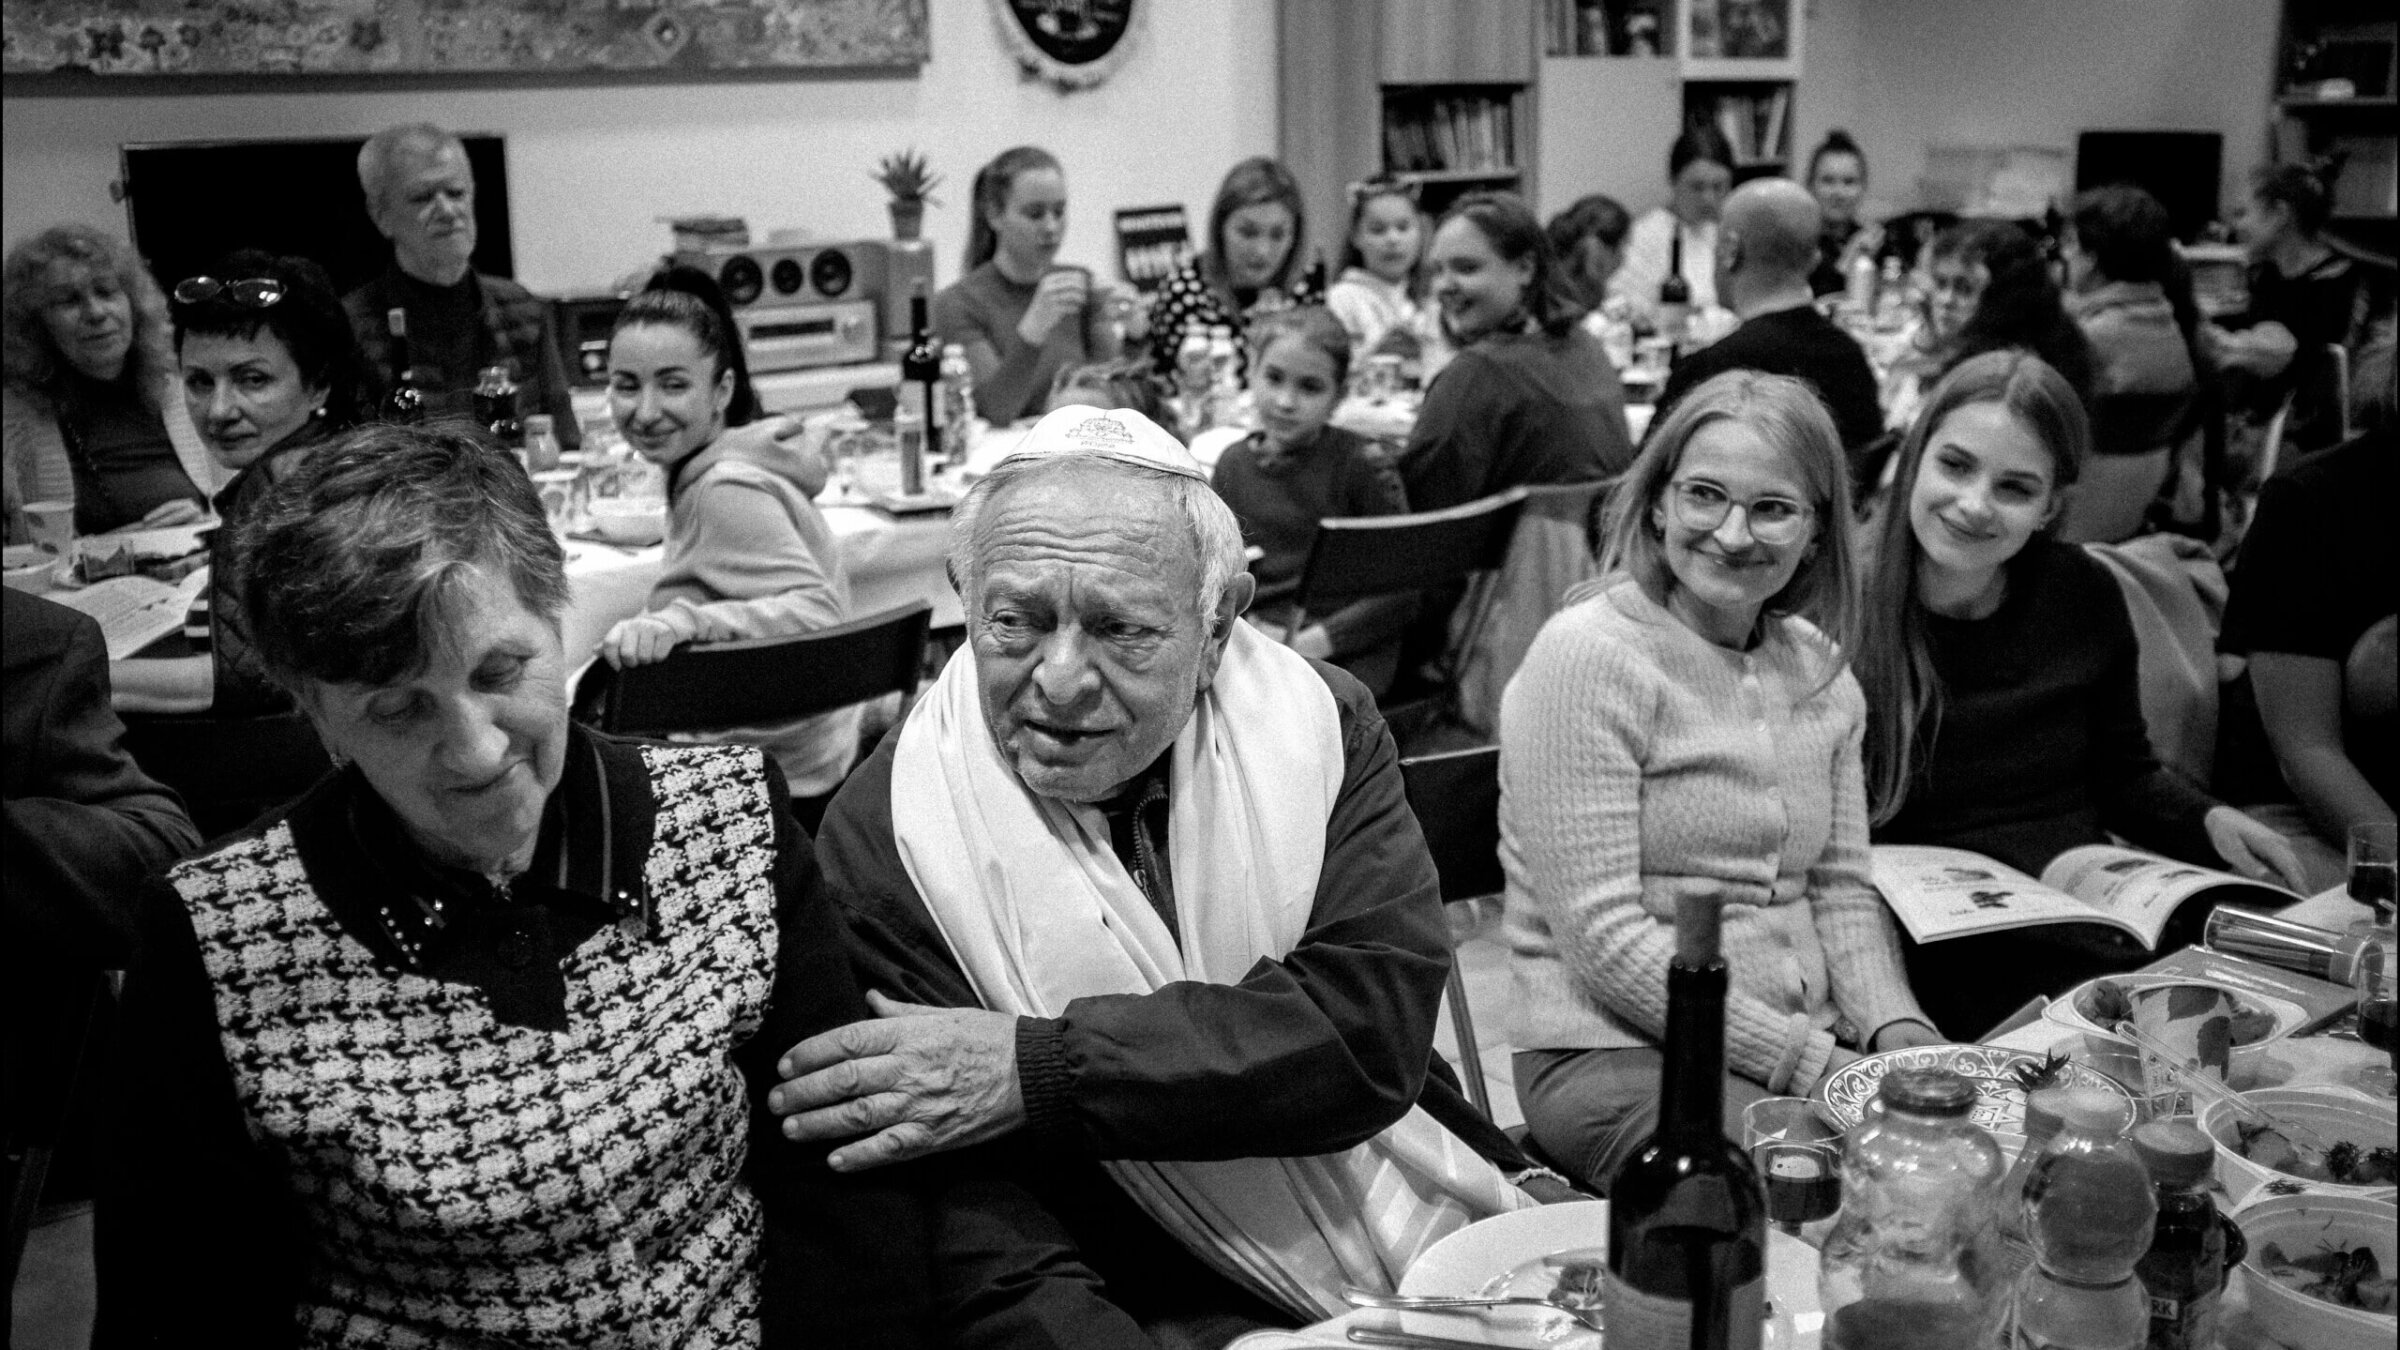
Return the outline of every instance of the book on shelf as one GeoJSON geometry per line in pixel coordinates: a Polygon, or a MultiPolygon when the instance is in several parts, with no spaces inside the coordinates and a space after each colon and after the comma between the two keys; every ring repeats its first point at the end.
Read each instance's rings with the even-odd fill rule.
{"type": "Polygon", "coordinates": [[[1670,53],[1665,0],[1546,0],[1543,29],[1545,54],[1554,57],[1583,56],[1658,56],[1670,53]]]}
{"type": "Polygon", "coordinates": [[[1509,98],[1459,97],[1424,100],[1387,106],[1384,133],[1386,167],[1395,171],[1504,170],[1514,166],[1513,106],[1509,98]]]}
{"type": "Polygon", "coordinates": [[[2053,924],[2094,923],[2119,928],[2153,951],[2175,913],[2196,897],[2273,909],[2301,899],[2295,892],[2227,872],[2166,859],[2147,852],[2110,845],[2087,845],[2062,852],[2036,878],[1971,850],[1921,845],[1877,845],[1871,849],[1872,880],[1903,927],[1919,943],[2053,924]]]}
{"type": "Polygon", "coordinates": [[[1787,86],[1762,94],[1721,92],[1696,105],[1724,136],[1733,151],[1737,167],[1781,162],[1786,158],[1785,149],[1791,93],[1787,86]]]}

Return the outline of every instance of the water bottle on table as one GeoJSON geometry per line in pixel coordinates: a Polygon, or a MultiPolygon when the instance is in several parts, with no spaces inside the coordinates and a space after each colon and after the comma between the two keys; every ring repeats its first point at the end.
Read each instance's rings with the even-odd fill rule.
{"type": "Polygon", "coordinates": [[[2148,1340],[2150,1303],[2134,1270],[2150,1244],[2158,1206],[2149,1175],[2138,1154],[2120,1135],[2124,1120],[2120,1105],[2076,1094],[2065,1100],[2065,1118],[2032,1167],[2024,1195],[2034,1264],[2020,1276],[2015,1290],[2013,1344],[2019,1350],[2141,1350],[2148,1340]]]}

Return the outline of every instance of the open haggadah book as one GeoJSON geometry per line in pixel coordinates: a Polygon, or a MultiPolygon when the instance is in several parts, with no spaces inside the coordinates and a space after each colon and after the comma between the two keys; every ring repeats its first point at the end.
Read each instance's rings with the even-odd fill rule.
{"type": "Polygon", "coordinates": [[[1872,879],[1901,923],[1917,943],[2057,923],[2098,923],[2120,928],[2154,951],[2172,915],[2192,897],[2206,893],[2216,900],[2244,899],[2273,909],[2302,898],[2281,887],[2123,847],[2090,844],[2059,853],[2037,879],[1986,856],[1962,849],[1914,845],[1878,845],[1871,849],[1872,879]]]}

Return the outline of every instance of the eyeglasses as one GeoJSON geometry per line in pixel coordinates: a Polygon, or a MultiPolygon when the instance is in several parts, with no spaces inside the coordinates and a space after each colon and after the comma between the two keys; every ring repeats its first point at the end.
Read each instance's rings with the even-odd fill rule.
{"type": "Polygon", "coordinates": [[[172,298],[180,304],[195,305],[221,298],[233,304],[249,308],[264,309],[279,303],[287,291],[281,279],[261,277],[225,281],[204,275],[185,279],[177,283],[172,292],[172,298]]]}
{"type": "Polygon", "coordinates": [[[1700,531],[1713,531],[1720,528],[1737,505],[1743,510],[1748,534],[1759,543],[1774,546],[1788,545],[1801,539],[1814,515],[1812,509],[1803,503],[1782,497],[1765,496],[1738,503],[1719,486],[1703,481],[1681,481],[1670,485],[1676,522],[1685,528],[1700,531]]]}

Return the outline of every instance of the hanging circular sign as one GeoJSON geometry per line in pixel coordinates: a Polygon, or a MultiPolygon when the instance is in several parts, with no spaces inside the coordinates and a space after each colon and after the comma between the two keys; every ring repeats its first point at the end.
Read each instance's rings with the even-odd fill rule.
{"type": "Polygon", "coordinates": [[[1029,74],[1069,90],[1097,86],[1109,76],[1128,52],[1139,0],[992,0],[995,18],[1012,51],[1029,74]]]}

